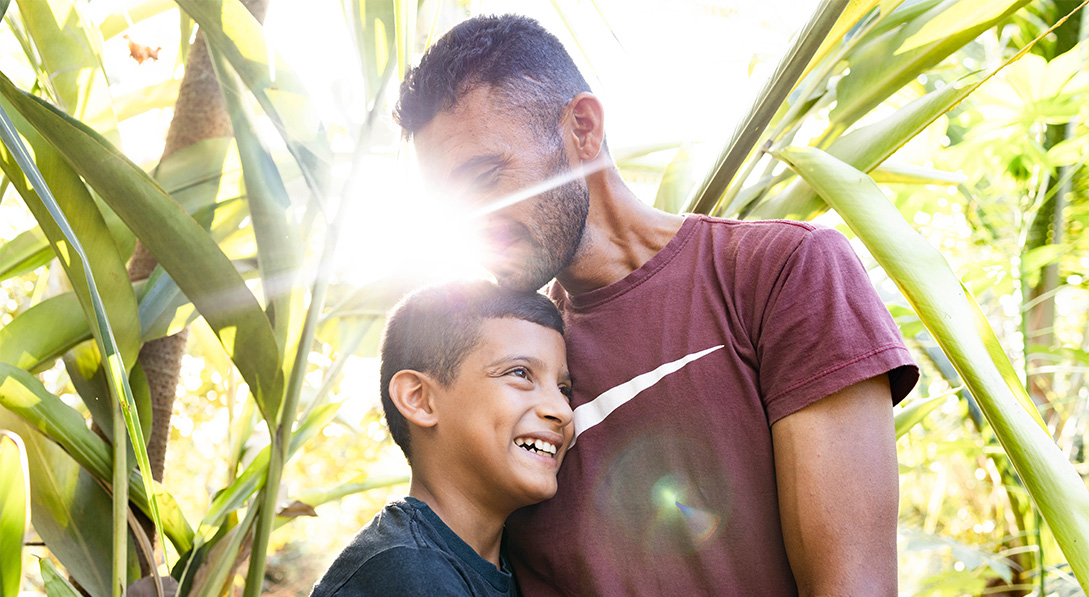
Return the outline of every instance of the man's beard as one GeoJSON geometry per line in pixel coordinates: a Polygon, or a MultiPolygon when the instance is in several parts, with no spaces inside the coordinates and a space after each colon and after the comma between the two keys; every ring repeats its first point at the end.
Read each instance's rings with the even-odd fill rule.
{"type": "Polygon", "coordinates": [[[525,224],[528,239],[533,249],[521,270],[497,280],[501,285],[522,290],[533,291],[540,289],[571,263],[579,250],[585,228],[589,207],[589,192],[585,180],[581,176],[572,176],[566,157],[566,152],[561,147],[555,154],[549,169],[550,180],[566,178],[570,180],[535,197],[532,206],[532,219],[525,224]]]}

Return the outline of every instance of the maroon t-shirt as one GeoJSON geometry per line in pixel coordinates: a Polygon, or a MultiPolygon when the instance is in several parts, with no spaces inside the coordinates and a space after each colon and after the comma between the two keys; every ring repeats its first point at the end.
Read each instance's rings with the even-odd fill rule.
{"type": "Polygon", "coordinates": [[[548,501],[516,512],[508,521],[507,532],[518,583],[526,595],[688,595],[705,594],[788,595],[797,593],[781,534],[770,429],[773,422],[851,384],[888,371],[895,402],[901,400],[918,380],[918,371],[897,329],[846,239],[837,231],[797,222],[739,222],[689,215],[676,236],[646,264],[615,284],[572,297],[555,285],[551,291],[564,313],[569,364],[573,375],[576,439],[559,472],[559,493],[548,501]]]}

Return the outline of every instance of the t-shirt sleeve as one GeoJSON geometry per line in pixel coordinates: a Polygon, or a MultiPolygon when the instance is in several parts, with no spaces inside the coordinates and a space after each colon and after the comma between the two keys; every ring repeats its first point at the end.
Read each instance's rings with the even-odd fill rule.
{"type": "Polygon", "coordinates": [[[449,559],[448,555],[438,550],[397,547],[382,552],[370,558],[330,594],[339,597],[422,597],[426,596],[455,597],[472,595],[469,584],[449,559]]]}
{"type": "Polygon", "coordinates": [[[834,229],[818,228],[806,233],[787,258],[768,294],[757,344],[761,389],[770,424],[824,397],[853,384],[883,373],[889,374],[894,404],[902,400],[918,380],[918,371],[891,316],[874,289],[861,262],[844,236],[834,229]]]}

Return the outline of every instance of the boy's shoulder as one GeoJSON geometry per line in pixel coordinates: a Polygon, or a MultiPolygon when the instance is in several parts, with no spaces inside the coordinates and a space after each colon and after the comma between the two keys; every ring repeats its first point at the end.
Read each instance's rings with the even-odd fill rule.
{"type": "MultiPolygon", "coordinates": [[[[452,531],[422,502],[412,497],[386,505],[352,540],[338,556],[314,588],[311,597],[369,595],[514,595],[513,583],[507,573],[507,583],[496,583],[496,577],[482,579],[492,582],[481,583],[473,572],[475,562],[465,563],[459,545],[452,545],[452,531]]],[[[489,563],[494,573],[500,573],[489,563]]]]}

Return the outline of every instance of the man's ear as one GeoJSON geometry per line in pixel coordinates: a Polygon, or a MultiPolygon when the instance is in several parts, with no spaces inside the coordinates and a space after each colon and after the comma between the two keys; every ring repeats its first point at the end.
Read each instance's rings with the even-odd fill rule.
{"type": "Polygon", "coordinates": [[[582,161],[589,161],[597,158],[604,141],[604,121],[603,106],[596,96],[588,92],[581,92],[568,103],[564,116],[569,119],[570,132],[575,143],[574,154],[582,161]]]}
{"type": "Polygon", "coordinates": [[[398,410],[406,420],[419,427],[432,427],[438,422],[433,403],[434,396],[433,387],[436,382],[429,375],[413,370],[400,370],[392,377],[389,386],[390,398],[398,410]]]}

